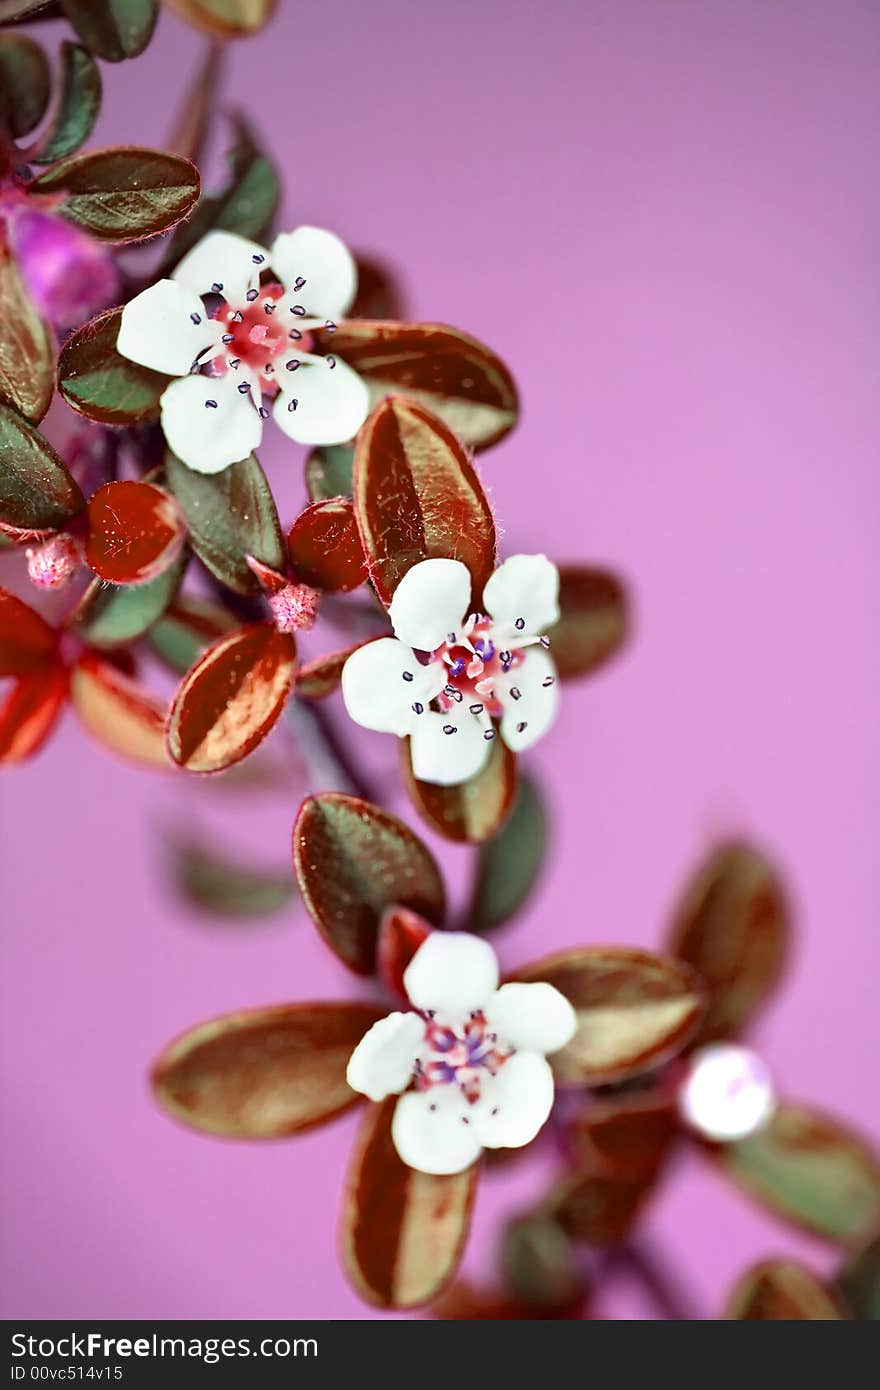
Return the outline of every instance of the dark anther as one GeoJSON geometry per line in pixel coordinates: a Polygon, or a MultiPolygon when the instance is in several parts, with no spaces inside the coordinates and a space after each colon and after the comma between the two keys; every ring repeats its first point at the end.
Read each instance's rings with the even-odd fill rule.
{"type": "Polygon", "coordinates": [[[223,282],[214,282],[212,285],[212,292],[218,294],[222,293],[223,289],[223,282]]]}
{"type": "Polygon", "coordinates": [[[543,680],[542,685],[546,688],[552,686],[555,682],[555,676],[549,675],[543,680]]]}
{"type": "Polygon", "coordinates": [[[517,687],[510,687],[510,695],[513,700],[518,701],[521,697],[521,690],[517,687]]]}
{"type": "Polygon", "coordinates": [[[325,329],[329,332],[336,332],[337,325],[329,319],[325,321],[325,329]]]}
{"type": "Polygon", "coordinates": [[[337,360],[334,355],[327,355],[326,360],[328,364],[331,369],[335,368],[337,360]]]}
{"type": "Polygon", "coordinates": [[[298,401],[296,398],[292,398],[288,404],[287,409],[289,413],[295,411],[298,405],[298,401]]]}
{"type": "Polygon", "coordinates": [[[306,312],[305,308],[301,305],[295,305],[291,307],[291,312],[295,315],[300,317],[304,316],[306,312]]]}
{"type": "Polygon", "coordinates": [[[234,341],[234,334],[224,334],[222,337],[222,341],[224,344],[228,344],[234,341]]]}
{"type": "Polygon", "coordinates": [[[524,630],[525,624],[525,620],[521,617],[516,619],[515,624],[515,628],[520,631],[524,630]]]}
{"type": "Polygon", "coordinates": [[[289,338],[296,341],[300,341],[303,335],[299,330],[294,328],[289,333],[289,338]]]}
{"type": "Polygon", "coordinates": [[[244,394],[248,393],[251,389],[251,384],[248,382],[243,382],[238,385],[237,389],[240,394],[244,394]]]}
{"type": "Polygon", "coordinates": [[[259,291],[255,288],[247,291],[246,298],[249,302],[253,302],[258,297],[259,291]]]}
{"type": "Polygon", "coordinates": [[[261,254],[253,254],[252,259],[253,263],[258,264],[262,264],[266,258],[261,254]]]}
{"type": "Polygon", "coordinates": [[[243,322],[243,316],[240,311],[236,310],[230,317],[230,321],[235,323],[239,323],[243,322]]]}
{"type": "Polygon", "coordinates": [[[291,372],[295,371],[300,366],[300,359],[291,358],[285,363],[286,369],[291,372]]]}
{"type": "Polygon", "coordinates": [[[524,721],[517,724],[516,729],[517,733],[521,733],[525,731],[528,726],[527,721],[524,721]]]}
{"type": "Polygon", "coordinates": [[[194,325],[199,325],[201,322],[201,316],[195,312],[190,315],[191,320],[194,325]]]}
{"type": "Polygon", "coordinates": [[[412,706],[413,711],[418,715],[420,715],[424,712],[424,708],[423,704],[419,702],[415,702],[412,706]]]}
{"type": "Polygon", "coordinates": [[[489,742],[495,738],[495,729],[489,729],[484,732],[484,739],[489,742]]]}
{"type": "Polygon", "coordinates": [[[236,358],[234,359],[230,359],[229,366],[236,370],[240,365],[241,358],[236,358]]]}
{"type": "Polygon", "coordinates": [[[405,671],[401,674],[404,681],[411,682],[414,678],[413,672],[405,671]]]}
{"type": "Polygon", "coordinates": [[[306,279],[303,277],[297,277],[294,283],[294,291],[299,292],[306,283],[306,279]]]}
{"type": "Polygon", "coordinates": [[[271,302],[266,302],[264,305],[264,312],[268,315],[274,313],[276,307],[275,303],[271,302]]]}
{"type": "Polygon", "coordinates": [[[215,409],[218,407],[218,402],[213,399],[209,399],[205,401],[205,407],[215,409]]]}
{"type": "Polygon", "coordinates": [[[449,735],[454,734],[457,730],[456,726],[451,724],[443,725],[443,730],[444,734],[449,735]]]}
{"type": "Polygon", "coordinates": [[[469,706],[469,710],[472,714],[476,715],[481,714],[484,708],[483,704],[476,703],[469,706]]]}
{"type": "Polygon", "coordinates": [[[262,419],[268,418],[270,411],[262,405],[259,408],[259,414],[262,419]]]}

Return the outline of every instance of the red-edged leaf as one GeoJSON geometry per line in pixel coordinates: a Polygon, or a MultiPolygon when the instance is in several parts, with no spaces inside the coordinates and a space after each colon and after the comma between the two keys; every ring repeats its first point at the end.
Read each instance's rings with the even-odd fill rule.
{"type": "Polygon", "coordinates": [[[418,812],[436,832],[448,839],[464,843],[482,843],[501,829],[511,809],[518,788],[518,768],[516,756],[499,737],[492,744],[490,757],[481,771],[467,782],[445,786],[420,781],[413,775],[408,740],[403,741],[401,752],[404,776],[409,793],[418,812]]]}
{"type": "Polygon", "coordinates": [[[117,307],[103,312],[78,329],[66,342],[59,358],[58,371],[59,392],[71,408],[89,419],[109,425],[132,425],[159,418],[160,398],[169,383],[169,377],[125,359],[117,352],[116,346],[123,308],[117,307]]]}
{"type": "Polygon", "coordinates": [[[678,1130],[677,1113],[673,1098],[660,1091],[620,1093],[589,1098],[583,1111],[569,1122],[566,1131],[573,1157],[581,1171],[635,1181],[654,1182],[667,1156],[678,1130]]]}
{"type": "Polygon", "coordinates": [[[100,71],[92,55],[83,47],[65,40],[62,44],[60,54],[61,72],[57,104],[48,129],[40,140],[38,150],[30,154],[31,163],[50,164],[72,153],[84,144],[91,132],[100,110],[102,91],[100,71]]]}
{"type": "Polygon", "coordinates": [[[350,591],[365,582],[367,576],[366,561],[351,502],[341,497],[311,504],[298,517],[288,534],[288,551],[298,579],[314,587],[334,591],[350,591]]]}
{"type": "Polygon", "coordinates": [[[559,597],[561,616],[559,621],[549,632],[551,654],[561,679],[570,679],[591,673],[603,665],[620,650],[628,635],[629,617],[626,590],[618,577],[608,571],[576,565],[561,565],[559,597]]]}
{"type": "Polygon", "coordinates": [[[16,596],[0,587],[0,676],[21,675],[44,671],[47,666],[54,663],[58,640],[57,634],[38,613],[16,596]]]}
{"type": "Polygon", "coordinates": [[[518,791],[511,810],[499,832],[481,846],[475,868],[473,889],[467,919],[467,930],[479,933],[494,929],[512,918],[522,907],[534,889],[542,867],[548,835],[547,815],[539,789],[530,778],[520,778],[518,791]]]}
{"type": "MultiPolygon", "coordinates": [[[[51,90],[51,74],[45,54],[38,44],[24,35],[0,33],[0,125],[16,140],[27,134],[38,125],[47,108],[51,90]]],[[[14,10],[10,18],[17,18],[14,10]]]]}
{"type": "Polygon", "coordinates": [[[859,1244],[880,1225],[880,1158],[867,1141],[834,1118],[791,1103],[780,1104],[769,1123],[750,1137],[718,1147],[714,1152],[719,1164],[746,1190],[774,1212],[816,1234],[845,1245],[859,1244]]]}
{"type": "Polygon", "coordinates": [[[152,36],[158,13],[156,0],[61,0],[62,6],[78,35],[89,49],[107,61],[118,62],[135,56],[143,51],[152,36]]]}
{"type": "Polygon", "coordinates": [[[398,1096],[370,1108],[361,1132],[348,1177],[343,1207],[342,1236],[344,1266],[357,1291],[370,1303],[383,1307],[405,1309],[431,1302],[453,1276],[466,1242],[479,1166],[458,1174],[434,1177],[410,1168],[400,1160],[391,1137],[391,1122],[398,1096]]]}
{"type": "Polygon", "coordinates": [[[507,1223],[504,1231],[501,1247],[501,1263],[504,1285],[527,1307],[544,1308],[547,1318],[560,1317],[583,1302],[585,1288],[571,1240],[560,1224],[545,1211],[527,1213],[507,1223]]]}
{"type": "Polygon", "coordinates": [[[49,736],[65,703],[67,692],[67,670],[58,662],[36,673],[19,678],[0,706],[0,763],[14,763],[22,761],[36,753],[49,736]]]}
{"type": "Polygon", "coordinates": [[[277,0],[165,0],[166,4],[195,27],[216,38],[232,38],[254,33],[264,26],[275,11],[277,0]]]}
{"type": "Polygon", "coordinates": [[[181,512],[174,499],[161,488],[145,482],[124,481],[108,483],[97,491],[88,504],[89,532],[85,557],[92,570],[106,581],[120,585],[146,582],[155,578],[174,562],[184,543],[186,529],[181,512]]]}
{"type": "Polygon", "coordinates": [[[573,1040],[549,1059],[560,1082],[592,1085],[621,1080],[656,1067],[682,1049],[698,1030],[705,1007],[700,981],[693,970],[670,958],[634,949],[598,946],[564,951],[535,962],[516,974],[518,981],[545,981],[556,986],[570,1001],[578,1014],[578,1030],[573,1040]]]}
{"type": "Polygon", "coordinates": [[[296,688],[297,697],[309,700],[321,700],[335,691],[341,682],[342,670],[349,656],[364,643],[357,643],[349,647],[325,654],[302,666],[298,673],[296,688]]]}
{"type": "Polygon", "coordinates": [[[432,930],[431,924],[418,914],[405,908],[395,906],[386,910],[380,921],[377,951],[377,975],[390,992],[406,1001],[407,997],[403,982],[403,975],[412,958],[432,930]]]}
{"type": "Polygon", "coordinates": [[[79,487],[56,452],[38,430],[13,409],[0,404],[0,523],[3,527],[23,532],[59,529],[81,510],[84,500],[79,487]]]}
{"type": "Polygon", "coordinates": [[[55,377],[55,352],[51,335],[32,302],[9,246],[0,243],[0,315],[4,329],[0,336],[0,399],[31,421],[37,422],[46,414],[54,391],[55,377]]]}
{"type": "Polygon", "coordinates": [[[252,455],[215,475],[200,474],[190,469],[169,452],[166,459],[167,482],[182,509],[189,528],[191,546],[208,569],[227,587],[242,595],[260,594],[261,586],[248,561],[248,555],[279,572],[286,567],[284,543],[272,492],[256,456],[252,455]]]}
{"type": "Polygon", "coordinates": [[[515,424],[519,408],[515,384],[505,364],[486,345],[454,328],[437,324],[418,324],[350,319],[339,324],[333,333],[323,329],[317,336],[324,349],[341,357],[367,381],[374,404],[389,394],[400,393],[435,413],[472,448],[486,448],[500,440],[515,424]]]}
{"type": "Polygon", "coordinates": [[[355,251],[355,258],[357,265],[357,289],[355,301],[350,310],[350,319],[394,320],[398,321],[404,318],[404,295],[395,270],[392,266],[372,256],[355,251]]]}
{"type": "Polygon", "coordinates": [[[296,655],[295,641],[289,634],[280,633],[269,621],[250,625],[218,640],[201,657],[182,682],[174,698],[167,725],[168,750],[175,762],[193,772],[218,772],[247,756],[265,737],[276,722],[292,689],[296,655]]]}
{"type": "Polygon", "coordinates": [[[702,1042],[738,1033],[776,986],[783,972],[790,944],[790,915],[785,895],[774,869],[761,852],[748,844],[734,842],[720,846],[703,864],[688,889],[676,913],[669,937],[669,951],[694,967],[705,982],[709,998],[709,1008],[698,1038],[702,1042]]]}
{"type": "Polygon", "coordinates": [[[158,1101],[172,1117],[201,1131],[244,1139],[275,1139],[327,1120],[362,1099],[346,1083],[346,1065],[356,1045],[383,1011],[361,1003],[306,1003],[260,1008],[227,1015],[195,1027],[170,1044],[156,1062],[151,1078],[158,1101]]]}
{"type": "Polygon", "coordinates": [[[855,1319],[880,1321],[880,1234],[852,1252],[838,1273],[836,1285],[848,1310],[855,1319]]]}
{"type": "Polygon", "coordinates": [[[810,1270],[790,1260],[774,1259],[758,1264],[740,1279],[730,1296],[724,1315],[727,1320],[842,1320],[847,1316],[837,1299],[810,1270]]]}
{"type": "Polygon", "coordinates": [[[111,585],[96,577],[85,591],[71,619],[78,633],[88,645],[105,649],[125,647],[146,634],[163,615],[175,597],[185,570],[188,554],[184,549],[175,562],[153,579],[136,585],[111,585]]]}
{"type": "Polygon", "coordinates": [[[95,652],[84,652],[74,669],[71,678],[71,702],[82,724],[102,746],[130,761],[143,765],[168,769],[172,766],[165,745],[166,707],[115,665],[95,652]]]}
{"type": "Polygon", "coordinates": [[[511,1294],[482,1288],[466,1280],[455,1280],[432,1305],[431,1314],[435,1319],[452,1321],[475,1320],[497,1320],[512,1321],[535,1320],[581,1320],[581,1302],[567,1311],[557,1310],[551,1311],[544,1305],[525,1302],[511,1294]]]}
{"type": "Polygon", "coordinates": [[[443,881],[433,856],[409,828],[395,817],[368,802],[344,794],[330,793],[305,799],[293,828],[293,855],[297,878],[307,910],[328,944],[351,970],[366,975],[375,971],[380,917],[388,907],[398,905],[412,909],[436,925],[442,920],[445,904],[443,881]]]}
{"type": "Polygon", "coordinates": [[[30,187],[35,195],[62,195],[58,212],[83,228],[98,240],[122,243],[144,239],[169,230],[191,212],[199,196],[199,177],[197,169],[188,160],[157,150],[133,147],[118,147],[69,156],[38,175],[30,187]]]}
{"type": "Polygon", "coordinates": [[[234,920],[261,918],[277,913],[289,903],[295,892],[295,884],[289,867],[283,872],[252,864],[247,858],[222,846],[199,842],[184,832],[180,838],[168,839],[168,871],[177,891],[183,900],[223,919],[234,920]]]}
{"type": "Polygon", "coordinates": [[[442,421],[419,405],[399,396],[381,403],[360,430],[356,444],[353,482],[355,511],[371,579],[382,601],[388,606],[401,577],[415,564],[427,558],[450,558],[462,561],[471,572],[475,605],[495,566],[495,528],[492,513],[481,483],[460,442],[442,421]]]}
{"type": "Polygon", "coordinates": [[[208,46],[201,64],[193,76],[180,102],[169,134],[165,142],[165,148],[199,165],[201,161],[221,86],[221,73],[224,66],[225,49],[223,45],[214,43],[208,46]]]}

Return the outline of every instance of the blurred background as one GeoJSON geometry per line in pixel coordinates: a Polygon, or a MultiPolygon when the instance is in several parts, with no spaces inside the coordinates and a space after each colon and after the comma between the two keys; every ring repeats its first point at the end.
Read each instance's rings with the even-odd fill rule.
{"type": "MultiPolygon", "coordinates": [[[[743,832],[770,851],[793,894],[797,947],[791,973],[753,1035],[784,1093],[813,1101],[864,1128],[876,1127],[878,707],[877,267],[880,8],[873,0],[641,0],[447,1],[441,6],[326,0],[317,8],[281,0],[276,21],[258,38],[230,46],[222,100],[244,106],[285,175],[281,226],[316,222],[396,267],[410,317],[452,322],[484,339],[510,363],[524,396],[522,427],[480,462],[509,552],[537,550],[622,571],[631,588],[636,623],[628,650],[594,679],[567,688],[558,726],[527,759],[552,808],[553,853],[526,914],[493,940],[507,966],[572,943],[658,944],[686,877],[717,837],[743,832]]],[[[373,1316],[346,1284],[336,1257],[336,1206],[356,1117],[293,1140],[262,1146],[214,1141],[178,1129],[152,1106],[145,1080],[148,1061],[173,1034],[212,1014],[271,1001],[356,996],[362,988],[329,953],[297,903],[258,923],[227,922],[182,905],[167,872],[165,841],[185,824],[219,852],[289,873],[289,832],[308,779],[285,728],[277,730],[254,778],[235,788],[134,771],[111,760],[68,718],[44,753],[0,782],[2,913],[2,1314],[7,1318],[360,1318],[373,1316]]],[[[646,1240],[700,1312],[711,1316],[745,1264],[768,1254],[800,1254],[822,1272],[834,1253],[770,1220],[694,1156],[675,1168],[645,1221],[646,1240]]],[[[147,54],[122,67],[103,66],[105,105],[95,143],[160,144],[205,41],[165,11],[147,54]]],[[[542,1150],[484,1183],[466,1269],[489,1272],[500,1218],[537,1191],[552,1161],[542,1150]]],[[[261,454],[287,522],[304,502],[301,451],[271,433],[261,454]]],[[[358,736],[386,800],[409,820],[387,738],[358,736]]],[[[626,1288],[608,1288],[595,1311],[609,1318],[656,1315],[626,1288]]],[[[456,897],[468,892],[467,856],[434,841],[456,897]]],[[[22,557],[3,557],[5,583],[22,557]]]]}

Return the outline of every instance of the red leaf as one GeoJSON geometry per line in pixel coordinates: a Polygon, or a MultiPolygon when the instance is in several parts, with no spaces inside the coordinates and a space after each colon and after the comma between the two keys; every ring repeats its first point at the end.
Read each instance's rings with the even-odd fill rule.
{"type": "Polygon", "coordinates": [[[574,565],[561,565],[559,599],[561,616],[559,622],[548,632],[551,654],[561,679],[570,679],[592,673],[618,653],[628,634],[629,618],[626,592],[620,580],[612,573],[598,569],[574,565]]]}
{"type": "Polygon", "coordinates": [[[365,643],[357,643],[349,647],[323,655],[306,664],[300,668],[297,676],[296,691],[297,697],[308,700],[318,700],[324,698],[335,691],[341,682],[342,670],[349,656],[365,643]]]}
{"type": "Polygon", "coordinates": [[[467,782],[446,786],[420,781],[413,776],[408,739],[403,741],[401,750],[405,782],[414,805],[425,821],[438,833],[448,839],[463,843],[482,843],[496,833],[504,824],[511,809],[518,787],[518,772],[517,759],[500,737],[493,741],[489,759],[482,770],[467,782]]]}
{"type": "Polygon", "coordinates": [[[27,674],[40,671],[54,661],[58,640],[57,634],[36,612],[16,596],[0,587],[0,677],[27,674]]]}
{"type": "Polygon", "coordinates": [[[64,705],[68,686],[67,671],[61,664],[54,664],[45,669],[19,679],[9,692],[0,708],[0,763],[15,763],[25,760],[37,752],[52,731],[64,705]]]}
{"type": "Polygon", "coordinates": [[[172,564],[184,542],[186,529],[181,512],[174,499],[159,487],[145,482],[125,481],[109,483],[99,489],[88,504],[89,535],[86,550],[86,559],[93,571],[106,581],[116,584],[143,583],[155,578],[172,564]]]}
{"type": "Polygon", "coordinates": [[[432,931],[431,924],[418,914],[408,909],[395,906],[385,911],[380,922],[377,950],[377,975],[389,991],[407,1001],[407,997],[403,982],[403,975],[413,956],[432,931]]]}
{"type": "Polygon", "coordinates": [[[367,577],[366,562],[351,502],[341,497],[313,503],[300,514],[288,534],[288,549],[298,580],[319,589],[348,592],[364,583],[367,577]]]}
{"type": "Polygon", "coordinates": [[[71,681],[71,701],[85,729],[104,747],[130,761],[167,770],[172,766],[165,743],[166,706],[144,691],[135,680],[99,653],[86,651],[73,670],[71,681]]]}
{"type": "Polygon", "coordinates": [[[279,632],[269,621],[248,626],[220,639],[207,649],[183,680],[174,698],[167,725],[168,750],[175,762],[195,773],[220,771],[247,756],[264,738],[277,720],[292,689],[296,655],[295,642],[290,635],[279,632]]]}
{"type": "Polygon", "coordinates": [[[356,444],[353,482],[355,511],[371,579],[383,603],[389,605],[399,581],[413,565],[427,558],[452,558],[462,561],[471,572],[475,605],[495,566],[495,526],[488,500],[462,445],[443,422],[424,408],[402,397],[392,397],[378,406],[361,429],[356,444]]]}

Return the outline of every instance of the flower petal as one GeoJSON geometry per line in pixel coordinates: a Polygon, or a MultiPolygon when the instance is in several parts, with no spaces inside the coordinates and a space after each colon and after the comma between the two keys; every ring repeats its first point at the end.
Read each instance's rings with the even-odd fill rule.
{"type": "Polygon", "coordinates": [[[569,1000],[557,989],[548,983],[509,983],[502,986],[490,1000],[485,1009],[487,1020],[503,1042],[515,1048],[546,1054],[553,1053],[570,1041],[577,1029],[577,1016],[569,1000]]]}
{"type": "Polygon", "coordinates": [[[464,1098],[458,1086],[436,1086],[425,1092],[410,1092],[402,1096],[396,1106],[392,1122],[392,1138],[400,1158],[410,1167],[429,1174],[440,1175],[460,1172],[471,1166],[480,1155],[482,1144],[477,1135],[472,1108],[464,1098]]]}
{"type": "Polygon", "coordinates": [[[497,988],[499,975],[496,954],[487,942],[469,933],[441,931],[431,933],[415,953],[402,978],[408,998],[416,1008],[466,1018],[473,1010],[483,1008],[497,988]]]}
{"type": "Polygon", "coordinates": [[[446,669],[439,662],[425,668],[418,662],[411,648],[393,638],[379,638],[357,649],[348,658],[342,670],[342,693],[348,714],[355,722],[368,729],[402,736],[411,730],[420,715],[415,705],[422,705],[422,717],[426,716],[428,703],[443,687],[446,669]]]}
{"type": "Polygon", "coordinates": [[[218,378],[195,374],[171,383],[161,397],[161,423],[168,445],[184,464],[195,471],[208,474],[217,473],[249,455],[259,444],[262,434],[262,421],[249,396],[238,393],[238,382],[231,374],[218,378]]]}
{"type": "Polygon", "coordinates": [[[219,340],[222,330],[217,322],[206,317],[204,307],[197,295],[168,279],[163,279],[140,293],[123,308],[116,348],[121,355],[145,367],[174,376],[185,376],[204,350],[219,340]]]}
{"type": "Polygon", "coordinates": [[[554,1098],[554,1081],[549,1063],[537,1052],[519,1051],[506,1061],[495,1075],[484,1080],[480,1099],[474,1107],[477,1132],[483,1145],[490,1148],[505,1147],[521,1147],[534,1139],[550,1115],[554,1098]]]}
{"type": "Polygon", "coordinates": [[[396,636],[417,650],[432,652],[460,627],[466,615],[471,594],[471,576],[466,566],[460,561],[442,558],[434,558],[418,562],[409,569],[397,585],[389,609],[389,614],[396,636]]]}
{"type": "Polygon", "coordinates": [[[442,713],[427,709],[412,726],[410,751],[412,770],[417,780],[441,786],[452,786],[468,781],[482,770],[489,757],[491,746],[478,719],[466,710],[462,714],[458,708],[454,711],[442,713]]]}
{"type": "Polygon", "coordinates": [[[484,607],[498,627],[531,635],[542,635],[559,620],[559,573],[557,567],[544,555],[514,555],[502,564],[489,579],[484,589],[484,607]]]}
{"type": "Polygon", "coordinates": [[[497,678],[495,691],[504,708],[501,726],[501,737],[512,750],[519,751],[529,747],[547,732],[556,717],[559,702],[558,683],[553,662],[542,648],[536,646],[525,649],[523,663],[511,669],[508,675],[497,678]]]}
{"type": "Polygon", "coordinates": [[[182,260],[173,272],[173,280],[200,295],[206,295],[212,292],[221,294],[226,301],[237,307],[245,300],[248,289],[257,284],[261,270],[268,266],[268,252],[258,244],[228,231],[212,231],[200,240],[182,260]]]}
{"type": "Polygon", "coordinates": [[[296,394],[280,391],[275,403],[274,418],[283,432],[298,443],[318,446],[345,443],[356,434],[369,413],[369,391],[361,377],[339,358],[331,368],[329,359],[317,358],[302,363],[295,380],[296,394]]]}
{"type": "Polygon", "coordinates": [[[291,232],[278,234],[269,253],[271,264],[289,292],[296,295],[308,314],[331,320],[345,314],[354,300],[357,288],[357,268],[353,256],[343,241],[331,231],[305,225],[291,232]],[[299,291],[295,287],[299,279],[303,281],[299,291]]]}
{"type": "Polygon", "coordinates": [[[351,1088],[366,1095],[373,1101],[380,1101],[389,1095],[401,1093],[411,1080],[417,1049],[425,1034],[426,1026],[418,1014],[410,1012],[394,1012],[374,1024],[357,1045],[348,1063],[346,1078],[351,1088]]]}

